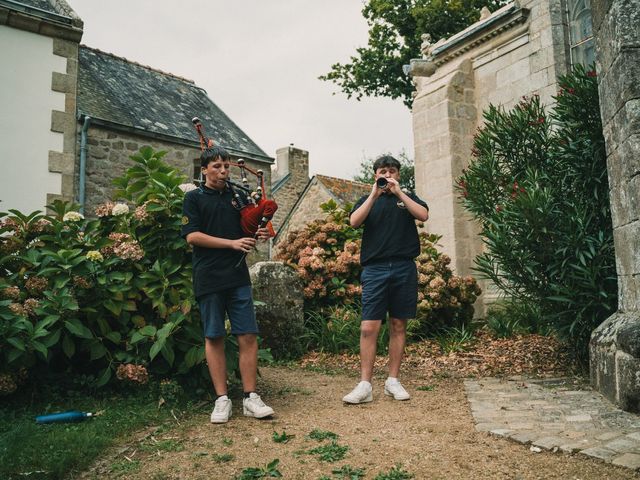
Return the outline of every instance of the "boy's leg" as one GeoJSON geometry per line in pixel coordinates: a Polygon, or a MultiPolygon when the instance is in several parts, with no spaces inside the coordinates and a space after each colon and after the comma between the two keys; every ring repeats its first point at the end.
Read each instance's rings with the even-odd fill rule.
{"type": "Polygon", "coordinates": [[[227,386],[226,363],[224,348],[224,337],[220,337],[216,338],[205,338],[205,355],[210,376],[213,383],[215,392],[217,396],[227,395],[227,386]]]}
{"type": "Polygon", "coordinates": [[[406,330],[407,320],[394,318],[390,318],[389,325],[389,332],[390,336],[389,343],[389,377],[396,378],[399,376],[400,367],[403,358],[406,340],[406,330]]]}
{"type": "Polygon", "coordinates": [[[241,375],[244,392],[256,392],[257,363],[257,354],[258,350],[257,337],[255,334],[243,334],[241,335],[237,335],[239,350],[239,367],[241,375]]]}
{"type": "Polygon", "coordinates": [[[205,338],[205,356],[211,379],[214,385],[215,393],[219,396],[227,394],[226,360],[224,349],[225,332],[224,323],[225,316],[224,295],[219,293],[212,293],[199,300],[199,306],[203,328],[203,334],[205,338]]]}
{"type": "Polygon", "coordinates": [[[361,380],[371,383],[373,368],[375,361],[376,353],[377,339],[381,325],[381,320],[363,320],[361,323],[360,348],[361,372],[361,380]]]}

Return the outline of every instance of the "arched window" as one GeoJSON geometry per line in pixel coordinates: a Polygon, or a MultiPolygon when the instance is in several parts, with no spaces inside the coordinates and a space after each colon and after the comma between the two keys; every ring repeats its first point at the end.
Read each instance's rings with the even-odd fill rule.
{"type": "Polygon", "coordinates": [[[571,65],[582,64],[586,66],[592,64],[595,60],[594,42],[592,28],[592,20],[590,4],[590,0],[567,0],[570,50],[571,65]]]}

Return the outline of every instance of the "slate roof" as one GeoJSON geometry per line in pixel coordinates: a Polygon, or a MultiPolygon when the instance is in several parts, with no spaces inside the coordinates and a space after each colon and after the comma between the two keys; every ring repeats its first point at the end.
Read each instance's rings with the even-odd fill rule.
{"type": "Polygon", "coordinates": [[[316,175],[318,182],[325,186],[334,197],[343,205],[347,203],[353,204],[361,197],[369,194],[371,190],[371,185],[349,180],[321,175],[316,175]]]}
{"type": "Polygon", "coordinates": [[[78,91],[77,103],[79,112],[99,121],[129,128],[144,136],[156,134],[175,138],[192,145],[198,144],[198,137],[191,120],[195,115],[201,119],[206,135],[236,155],[273,164],[273,159],[261,149],[208,97],[206,91],[191,81],[81,44],[79,52],[78,91]]]}
{"type": "Polygon", "coordinates": [[[284,231],[291,218],[300,205],[305,199],[311,187],[318,183],[325,187],[329,193],[340,206],[344,207],[347,203],[352,205],[361,197],[370,193],[371,189],[371,185],[349,180],[321,175],[316,174],[311,178],[293,206],[283,220],[274,240],[277,243],[280,237],[280,232],[284,231]]]}
{"type": "Polygon", "coordinates": [[[21,12],[28,15],[44,19],[56,23],[67,24],[80,29],[84,26],[82,21],[65,0],[0,0],[0,5],[14,11],[21,12]]]}

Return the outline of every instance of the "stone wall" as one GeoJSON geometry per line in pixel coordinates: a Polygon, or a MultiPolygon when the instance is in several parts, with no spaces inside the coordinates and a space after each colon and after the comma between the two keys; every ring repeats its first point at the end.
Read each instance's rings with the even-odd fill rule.
{"type": "MultiPolygon", "coordinates": [[[[472,274],[473,259],[483,250],[477,227],[461,207],[454,188],[454,180],[468,164],[475,131],[482,123],[482,112],[491,104],[502,105],[506,108],[514,106],[522,97],[537,93],[547,105],[552,102],[551,96],[557,93],[557,76],[567,72],[567,49],[563,11],[559,0],[530,0],[511,3],[451,38],[434,44],[427,40],[423,45],[423,56],[432,68],[427,77],[414,77],[417,91],[413,106],[413,122],[417,193],[430,204],[430,220],[425,224],[428,231],[442,235],[441,243],[445,252],[451,256],[453,268],[459,275],[472,274]]],[[[484,281],[483,290],[491,292],[482,298],[476,306],[479,314],[484,311],[482,303],[493,301],[496,296],[484,281]]]]}
{"type": "Polygon", "coordinates": [[[276,150],[276,165],[272,167],[273,185],[278,185],[274,190],[273,197],[278,205],[278,209],[272,221],[277,232],[281,227],[284,220],[295,204],[309,182],[309,152],[290,146],[276,150]]]}
{"type": "Polygon", "coordinates": [[[289,232],[302,228],[306,225],[314,220],[326,217],[326,214],[320,208],[320,204],[324,203],[333,198],[326,188],[314,178],[298,206],[296,210],[282,227],[278,234],[275,245],[276,252],[281,244],[286,241],[289,232]]]}
{"type": "MultiPolygon", "coordinates": [[[[128,158],[145,146],[150,146],[155,150],[163,150],[168,152],[162,159],[169,164],[175,167],[191,181],[199,167],[200,149],[177,143],[150,138],[114,130],[101,126],[91,125],[88,130],[86,174],[86,199],[85,212],[90,216],[97,205],[111,199],[114,188],[112,180],[121,176],[135,163],[128,158]]],[[[270,185],[270,171],[267,164],[254,162],[245,158],[247,165],[254,169],[262,169],[265,173],[265,185],[270,185]]]]}
{"type": "Polygon", "coordinates": [[[595,387],[625,410],[640,412],[640,80],[640,0],[592,0],[593,23],[596,42],[596,62],[598,75],[601,112],[606,146],[619,291],[619,310],[593,332],[590,347],[591,379],[595,387]]]}

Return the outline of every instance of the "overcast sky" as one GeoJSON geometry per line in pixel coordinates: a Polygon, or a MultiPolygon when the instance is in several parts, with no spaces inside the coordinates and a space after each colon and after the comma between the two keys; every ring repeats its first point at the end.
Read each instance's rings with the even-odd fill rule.
{"type": "Polygon", "coordinates": [[[182,0],[67,0],[84,22],[83,44],[192,80],[207,91],[210,98],[268,154],[275,157],[276,149],[291,144],[310,152],[310,172],[350,179],[358,171],[361,159],[389,152],[396,154],[404,149],[413,159],[413,142],[410,111],[398,100],[364,98],[361,102],[346,98],[333,83],[319,81],[317,77],[328,72],[332,63],[348,61],[358,47],[367,44],[367,25],[361,14],[362,0],[182,0]]]}

